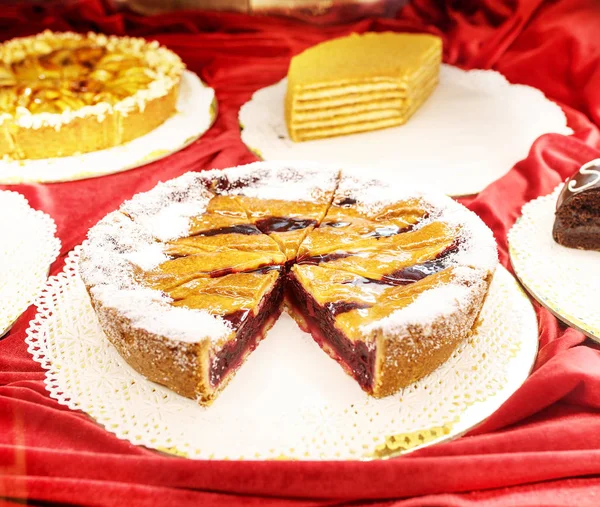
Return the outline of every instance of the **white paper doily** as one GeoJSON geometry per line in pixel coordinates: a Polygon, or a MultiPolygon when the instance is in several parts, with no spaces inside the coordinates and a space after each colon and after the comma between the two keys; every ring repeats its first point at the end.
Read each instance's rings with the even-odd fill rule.
{"type": "Polygon", "coordinates": [[[216,116],[216,106],[214,89],[205,86],[197,75],[189,71],[185,71],[182,76],[176,113],[157,128],[147,134],[122,145],[98,151],[66,157],[35,160],[13,161],[0,160],[0,184],[12,184],[26,182],[51,182],[68,181],[101,176],[131,169],[150,163],[182,149],[198,138],[210,128],[216,116]]]}
{"type": "Polygon", "coordinates": [[[593,339],[600,342],[600,313],[598,309],[597,296],[600,285],[600,252],[579,250],[565,247],[555,242],[552,233],[555,215],[556,202],[562,186],[561,184],[552,194],[538,198],[526,204],[522,210],[522,215],[509,232],[508,237],[511,262],[517,276],[528,291],[544,306],[563,322],[580,330],[593,339]]]}
{"type": "Polygon", "coordinates": [[[265,160],[310,160],[346,167],[357,167],[392,172],[416,184],[434,185],[443,192],[454,196],[478,193],[488,185],[508,172],[516,162],[526,157],[533,142],[540,136],[547,133],[571,134],[561,107],[546,98],[542,92],[529,86],[510,84],[501,73],[490,70],[476,70],[466,71],[447,65],[442,65],[439,85],[432,95],[415,115],[403,126],[365,133],[297,143],[290,140],[284,117],[284,102],[287,80],[257,91],[249,102],[242,106],[239,115],[243,142],[265,160]]]}
{"type": "Polygon", "coordinates": [[[46,282],[49,268],[58,255],[61,245],[59,239],[55,236],[56,226],[51,217],[40,211],[33,210],[21,194],[9,191],[0,191],[0,338],[8,331],[14,322],[36,297],[46,282]]]}
{"type": "Polygon", "coordinates": [[[283,457],[297,459],[363,459],[385,457],[460,435],[487,417],[517,389],[527,377],[537,353],[537,321],[529,300],[505,269],[499,268],[490,290],[476,335],[459,349],[446,364],[424,379],[395,395],[379,400],[368,397],[351,378],[284,314],[213,405],[206,408],[146,379],[129,367],[103,335],[77,270],[78,248],[68,257],[64,273],[50,279],[37,304],[39,312],[27,333],[28,350],[47,371],[46,385],[53,398],[73,409],[83,410],[117,436],[133,443],[193,458],[270,459],[283,457]]]}

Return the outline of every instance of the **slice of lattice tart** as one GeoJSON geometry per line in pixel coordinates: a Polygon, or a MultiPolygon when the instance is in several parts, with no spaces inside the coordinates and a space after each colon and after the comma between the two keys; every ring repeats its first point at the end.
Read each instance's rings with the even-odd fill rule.
{"type": "Polygon", "coordinates": [[[300,249],[297,261],[289,273],[288,306],[292,315],[303,329],[310,332],[319,345],[353,377],[365,391],[377,397],[386,396],[430,373],[448,359],[459,343],[469,336],[481,309],[497,264],[497,250],[492,233],[477,216],[448,197],[425,194],[382,181],[366,181],[364,177],[344,175],[332,204],[320,227],[309,234],[300,249]]]}
{"type": "Polygon", "coordinates": [[[143,375],[203,404],[210,404],[278,318],[284,303],[302,327],[371,394],[382,397],[435,369],[471,331],[481,308],[497,261],[495,244],[491,233],[476,216],[447,197],[433,197],[332,170],[262,163],[232,169],[188,174],[131,199],[92,229],[82,251],[80,270],[103,330],[125,360],[143,375]]]}

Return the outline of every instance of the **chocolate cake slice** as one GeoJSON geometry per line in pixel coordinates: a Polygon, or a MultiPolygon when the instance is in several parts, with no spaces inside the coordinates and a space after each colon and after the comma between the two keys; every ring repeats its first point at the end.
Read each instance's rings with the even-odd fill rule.
{"type": "Polygon", "coordinates": [[[568,179],[558,197],[553,230],[553,237],[556,242],[567,247],[588,250],[600,250],[600,158],[589,162],[582,166],[579,171],[568,179]]]}

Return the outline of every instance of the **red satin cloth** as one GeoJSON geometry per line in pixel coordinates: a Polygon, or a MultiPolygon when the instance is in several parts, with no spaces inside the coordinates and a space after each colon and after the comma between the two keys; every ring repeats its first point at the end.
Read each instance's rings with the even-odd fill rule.
{"type": "MultiPolygon", "coordinates": [[[[0,345],[0,505],[18,500],[94,505],[264,505],[315,506],[332,505],[473,506],[600,505],[600,353],[582,334],[559,324],[549,312],[536,305],[540,332],[540,352],[533,375],[503,407],[469,436],[394,460],[374,462],[199,462],[160,455],[117,439],[81,413],[70,411],[49,397],[43,386],[44,373],[28,354],[23,339],[34,309],[28,309],[0,345]]],[[[63,247],[51,273],[61,270],[65,254],[83,240],[89,227],[134,194],[190,170],[230,166],[256,160],[240,141],[236,111],[255,91],[284,77],[291,56],[326,38],[366,30],[429,31],[444,37],[446,61],[463,67],[497,68],[513,82],[535,85],[564,107],[575,136],[546,135],[535,142],[527,158],[476,197],[464,200],[495,232],[504,266],[508,266],[506,234],[526,201],[549,192],[584,162],[600,156],[600,4],[595,0],[564,0],[544,3],[540,0],[464,1],[441,2],[416,0],[394,19],[367,20],[352,24],[322,28],[274,18],[255,18],[234,14],[178,13],[152,18],[112,13],[98,0],[84,0],[58,8],[4,7],[0,8],[0,33],[3,38],[37,32],[44,28],[100,31],[154,37],[180,54],[190,68],[216,89],[220,112],[216,124],[202,139],[173,156],[133,171],[79,182],[11,187],[54,218],[63,247]]]]}

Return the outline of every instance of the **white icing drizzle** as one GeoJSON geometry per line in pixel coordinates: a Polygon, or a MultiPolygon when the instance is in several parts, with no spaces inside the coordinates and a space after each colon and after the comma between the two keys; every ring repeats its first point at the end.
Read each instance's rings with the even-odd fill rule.
{"type": "Polygon", "coordinates": [[[586,183],[578,187],[576,181],[574,180],[569,181],[568,186],[569,190],[574,193],[583,191],[596,185],[600,182],[600,159],[595,159],[585,164],[580,168],[579,173],[583,175],[589,175],[595,178],[586,183]]]}

